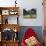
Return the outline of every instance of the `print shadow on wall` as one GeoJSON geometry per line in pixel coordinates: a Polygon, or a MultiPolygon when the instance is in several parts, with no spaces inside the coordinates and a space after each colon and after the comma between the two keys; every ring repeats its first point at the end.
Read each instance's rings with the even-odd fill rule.
{"type": "Polygon", "coordinates": [[[29,18],[33,19],[36,19],[37,15],[37,10],[34,8],[33,8],[29,10],[23,9],[23,17],[26,19],[31,19],[29,18]]]}

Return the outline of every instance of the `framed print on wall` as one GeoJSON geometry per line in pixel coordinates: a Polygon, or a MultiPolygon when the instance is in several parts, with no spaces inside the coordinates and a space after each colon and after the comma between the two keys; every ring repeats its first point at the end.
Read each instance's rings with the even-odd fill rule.
{"type": "Polygon", "coordinates": [[[37,15],[37,9],[33,8],[29,10],[23,9],[23,17],[26,19],[31,19],[29,18],[35,19],[37,15]]]}
{"type": "Polygon", "coordinates": [[[2,15],[9,15],[9,10],[2,10],[2,15]]]}

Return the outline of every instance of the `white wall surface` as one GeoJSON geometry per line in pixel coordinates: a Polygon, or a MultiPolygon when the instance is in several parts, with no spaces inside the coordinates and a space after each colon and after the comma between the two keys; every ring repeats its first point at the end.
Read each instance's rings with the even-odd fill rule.
{"type": "MultiPolygon", "coordinates": [[[[19,24],[22,26],[43,26],[43,19],[44,15],[43,17],[43,11],[42,0],[17,0],[18,6],[20,7],[19,10],[20,15],[19,13],[20,16],[19,17],[19,24]],[[37,18],[35,19],[24,19],[23,16],[23,8],[28,8],[26,9],[35,8],[37,9],[37,18]]],[[[15,5],[14,1],[16,0],[0,0],[0,6],[2,7],[6,6],[4,7],[14,6],[15,6],[15,5]]]]}
{"type": "Polygon", "coordinates": [[[8,19],[8,24],[17,24],[17,16],[9,16],[8,19]]]}

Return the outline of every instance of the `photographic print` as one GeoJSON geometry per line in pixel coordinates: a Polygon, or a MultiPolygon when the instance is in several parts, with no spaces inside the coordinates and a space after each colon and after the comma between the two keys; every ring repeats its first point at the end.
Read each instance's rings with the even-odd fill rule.
{"type": "Polygon", "coordinates": [[[27,19],[34,18],[32,19],[36,18],[37,14],[37,12],[35,8],[33,8],[29,10],[23,9],[23,16],[26,20],[27,17],[27,19]]]}

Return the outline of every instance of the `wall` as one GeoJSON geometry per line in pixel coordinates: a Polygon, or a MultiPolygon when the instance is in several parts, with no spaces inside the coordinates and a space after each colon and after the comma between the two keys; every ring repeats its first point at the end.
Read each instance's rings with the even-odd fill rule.
{"type": "Polygon", "coordinates": [[[9,16],[8,19],[8,24],[17,24],[17,16],[9,16]]]}
{"type": "Polygon", "coordinates": [[[14,1],[16,0],[0,0],[0,5],[1,7],[5,7],[14,6],[14,1]]]}

